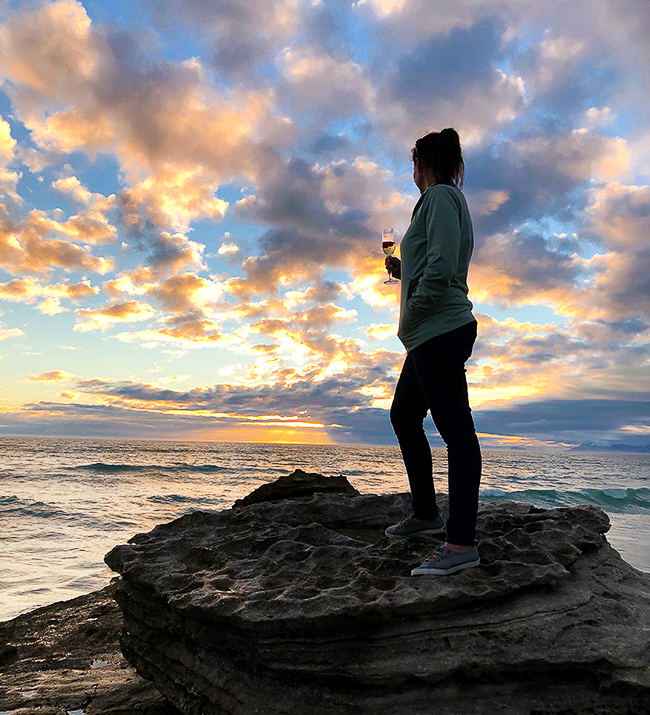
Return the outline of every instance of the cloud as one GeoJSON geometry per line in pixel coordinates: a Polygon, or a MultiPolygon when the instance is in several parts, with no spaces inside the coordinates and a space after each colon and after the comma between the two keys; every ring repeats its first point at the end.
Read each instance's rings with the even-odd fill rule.
{"type": "Polygon", "coordinates": [[[128,211],[126,219],[130,224],[133,215],[137,216],[139,221],[147,221],[156,226],[170,226],[181,231],[187,231],[191,223],[198,218],[222,219],[228,207],[228,202],[215,196],[214,192],[217,187],[213,177],[201,167],[194,165],[184,168],[177,164],[164,167],[153,175],[147,177],[121,193],[120,200],[123,209],[128,211]]]}
{"type": "Polygon", "coordinates": [[[650,217],[650,186],[627,185],[616,182],[611,182],[594,190],[593,202],[586,209],[588,224],[585,233],[589,232],[600,243],[608,248],[625,252],[643,249],[647,246],[648,232],[650,217]]]}
{"type": "Polygon", "coordinates": [[[372,323],[366,329],[366,333],[371,339],[378,340],[384,340],[388,338],[396,336],[397,326],[393,324],[376,324],[372,323]]]}
{"type": "Polygon", "coordinates": [[[583,319],[596,318],[610,322],[625,319],[646,319],[650,312],[650,298],[647,276],[650,266],[646,243],[648,219],[650,212],[650,189],[646,186],[624,185],[616,182],[599,185],[589,192],[584,212],[584,224],[579,231],[578,238],[603,246],[605,252],[599,251],[587,258],[582,258],[577,251],[585,250],[581,241],[566,241],[566,246],[550,237],[526,229],[487,236],[476,250],[471,269],[472,299],[501,305],[544,304],[551,306],[559,315],[575,316],[583,319]]]}
{"type": "Polygon", "coordinates": [[[115,303],[96,309],[79,309],[75,311],[78,321],[73,329],[85,332],[96,329],[103,330],[115,324],[122,323],[136,322],[150,319],[155,315],[155,311],[149,304],[137,301],[128,301],[120,303],[115,303]]]}
{"type": "Polygon", "coordinates": [[[292,33],[299,29],[301,4],[296,0],[242,0],[223,2],[218,4],[201,0],[172,0],[163,4],[147,0],[157,24],[165,29],[177,28],[179,21],[195,26],[211,50],[212,61],[224,76],[241,80],[246,79],[258,64],[265,62],[287,43],[292,33]]]}
{"type": "Polygon", "coordinates": [[[14,157],[14,151],[16,144],[16,140],[12,137],[9,123],[0,116],[0,161],[5,162],[11,161],[14,157]]]}
{"type": "Polygon", "coordinates": [[[206,318],[203,313],[199,311],[190,310],[181,314],[164,317],[159,320],[163,327],[155,329],[119,333],[114,337],[121,342],[136,344],[145,348],[153,349],[169,343],[186,347],[202,347],[206,346],[219,347],[229,347],[236,343],[242,343],[228,334],[224,334],[219,323],[210,318],[206,318]]]}
{"type": "Polygon", "coordinates": [[[46,285],[37,282],[30,278],[23,279],[14,279],[0,284],[0,298],[11,301],[31,303],[36,299],[42,297],[58,299],[65,298],[77,301],[99,293],[99,288],[91,285],[87,280],[75,283],[54,283],[46,285]]]}
{"type": "Polygon", "coordinates": [[[205,314],[214,313],[217,303],[225,291],[223,285],[191,273],[184,273],[170,278],[147,291],[147,294],[158,299],[164,310],[174,313],[178,313],[193,309],[199,309],[205,314]]]}
{"type": "MultiPolygon", "coordinates": [[[[104,274],[112,268],[114,262],[108,258],[93,256],[88,248],[75,245],[70,240],[48,237],[53,233],[69,234],[74,240],[88,240],[97,227],[87,224],[67,223],[63,224],[47,216],[45,212],[33,208],[25,218],[17,221],[10,218],[0,218],[0,267],[11,273],[47,273],[54,267],[84,271],[88,270],[104,274]]],[[[104,236],[104,227],[99,227],[100,234],[104,236]]]]}
{"type": "Polygon", "coordinates": [[[204,268],[203,255],[205,248],[204,244],[188,239],[183,233],[170,233],[166,231],[150,231],[145,221],[144,225],[130,225],[130,234],[133,244],[146,252],[146,260],[149,265],[144,267],[157,277],[172,274],[192,268],[204,268]]]}
{"type": "MultiPolygon", "coordinates": [[[[11,200],[19,204],[23,201],[17,193],[16,189],[18,181],[21,177],[21,173],[10,170],[7,166],[14,160],[15,154],[16,140],[12,137],[10,124],[0,115],[0,197],[6,196],[11,200]]],[[[1,203],[0,208],[7,209],[1,203]]]]}
{"type": "MultiPolygon", "coordinates": [[[[213,385],[184,391],[133,381],[113,382],[100,379],[81,380],[74,386],[77,392],[92,397],[94,404],[41,402],[27,405],[19,411],[8,411],[3,414],[4,432],[9,433],[27,425],[37,433],[76,433],[83,421],[86,425],[85,434],[124,435],[124,425],[137,426],[140,434],[176,435],[195,435],[200,428],[215,438],[234,426],[267,428],[284,424],[304,432],[315,427],[337,442],[395,444],[386,409],[370,406],[374,399],[365,380],[343,376],[336,376],[315,384],[309,380],[292,383],[289,391],[283,384],[252,386],[213,385]]],[[[569,446],[595,440],[647,443],[646,428],[650,406],[646,400],[572,400],[543,399],[516,403],[500,409],[474,409],[474,419],[485,445],[502,443],[504,434],[508,439],[519,438],[527,442],[569,446]]],[[[432,443],[437,447],[441,440],[432,433],[432,443]]],[[[427,430],[433,432],[432,424],[427,420],[427,430]]],[[[258,438],[264,434],[263,430],[256,433],[258,438]]]]}
{"type": "Polygon", "coordinates": [[[345,266],[354,273],[365,268],[363,260],[370,251],[376,252],[371,240],[381,225],[391,225],[403,210],[406,198],[389,184],[391,173],[364,157],[357,157],[352,161],[342,160],[321,166],[294,159],[276,167],[276,172],[267,174],[257,193],[241,200],[236,206],[237,216],[242,220],[251,220],[271,226],[259,240],[261,253],[246,260],[243,265],[246,276],[245,286],[237,286],[243,292],[244,287],[252,292],[275,291],[278,286],[293,281],[319,281],[324,266],[345,266]]]}
{"type": "MultiPolygon", "coordinates": [[[[62,0],[37,9],[14,12],[0,31],[4,40],[0,70],[9,80],[7,87],[16,114],[30,133],[37,150],[58,160],[61,154],[80,150],[92,157],[100,150],[115,155],[127,186],[116,195],[120,223],[131,239],[154,260],[165,261],[165,270],[183,270],[196,263],[203,248],[183,236],[192,221],[201,218],[221,219],[229,203],[215,194],[221,184],[236,178],[254,178],[272,164],[291,136],[291,121],[275,113],[272,89],[232,92],[218,91],[197,59],[177,62],[151,59],[138,34],[94,27],[81,3],[62,0]]],[[[97,205],[59,229],[86,240],[110,240],[109,232],[99,239],[101,209],[97,205]]],[[[55,183],[55,187],[81,200],[88,196],[69,178],[55,183]]],[[[32,150],[29,160],[35,170],[38,162],[32,150]]]]}
{"type": "Polygon", "coordinates": [[[580,222],[584,220],[583,211],[595,182],[610,181],[611,177],[625,174],[628,170],[628,153],[625,142],[621,138],[604,136],[583,129],[563,131],[555,127],[525,131],[499,142],[498,146],[478,149],[466,160],[473,176],[472,187],[467,193],[471,208],[477,246],[481,247],[485,237],[495,233],[507,233],[531,220],[539,221],[552,216],[558,222],[580,222]]]}
{"type": "MultiPolygon", "coordinates": [[[[576,445],[594,440],[603,441],[613,441],[617,438],[632,444],[635,437],[626,432],[625,425],[647,419],[650,412],[650,404],[646,401],[638,400],[630,401],[610,399],[592,400],[587,399],[569,400],[548,399],[510,405],[507,409],[491,410],[482,410],[474,415],[478,431],[490,433],[518,435],[550,440],[560,440],[566,443],[576,445]]],[[[647,439],[647,435],[640,435],[639,443],[647,439]]]]}
{"type": "Polygon", "coordinates": [[[22,330],[18,328],[4,328],[0,325],[0,341],[14,337],[24,334],[22,330]]]}
{"type": "Polygon", "coordinates": [[[31,382],[54,382],[69,381],[75,379],[75,375],[66,371],[58,370],[51,370],[53,371],[48,371],[35,375],[30,375],[25,377],[25,380],[31,382]]]}
{"type": "Polygon", "coordinates": [[[286,102],[295,109],[299,108],[311,115],[318,113],[329,116],[343,117],[371,109],[374,101],[375,91],[362,66],[353,60],[337,58],[326,52],[318,52],[312,47],[306,47],[298,50],[286,48],[278,59],[278,64],[287,85],[281,89],[280,95],[286,94],[286,102]]]}
{"type": "Polygon", "coordinates": [[[220,300],[226,290],[223,284],[214,280],[205,278],[191,272],[174,275],[161,282],[151,270],[138,270],[131,273],[125,273],[104,284],[104,289],[108,294],[116,296],[122,294],[143,295],[156,299],[165,312],[174,313],[181,313],[192,310],[200,312],[204,315],[213,315],[217,312],[223,312],[224,302],[220,300]]]}
{"type": "Polygon", "coordinates": [[[485,238],[483,243],[475,253],[471,270],[472,299],[504,305],[512,304],[539,303],[545,295],[557,305],[564,296],[570,300],[571,288],[577,281],[582,269],[582,263],[564,252],[554,249],[543,236],[532,232],[516,230],[509,234],[495,234],[485,238]]]}
{"type": "MultiPolygon", "coordinates": [[[[482,20],[468,26],[454,28],[446,35],[441,35],[438,22],[436,29],[414,46],[405,49],[400,45],[393,49],[394,41],[386,37],[387,50],[377,54],[373,63],[372,84],[378,88],[373,118],[396,145],[408,151],[419,135],[451,125],[457,128],[465,145],[473,146],[488,140],[494,131],[513,120],[525,107],[524,82],[518,74],[496,67],[504,24],[498,20],[482,20]]],[[[432,13],[428,8],[422,11],[429,17],[432,13]]],[[[415,23],[422,26],[422,19],[418,18],[415,23]]],[[[437,17],[441,25],[445,19],[437,17]]],[[[416,30],[411,36],[419,36],[416,30]]]]}
{"type": "Polygon", "coordinates": [[[69,176],[52,181],[51,186],[55,189],[63,194],[68,196],[80,204],[89,205],[93,206],[97,211],[106,211],[114,207],[115,203],[115,195],[104,196],[103,194],[90,192],[76,176],[69,176]]]}

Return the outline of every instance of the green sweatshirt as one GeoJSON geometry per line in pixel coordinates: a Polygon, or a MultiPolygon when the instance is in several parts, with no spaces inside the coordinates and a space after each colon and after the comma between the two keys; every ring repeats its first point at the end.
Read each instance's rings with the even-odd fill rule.
{"type": "Polygon", "coordinates": [[[465,198],[461,190],[451,184],[434,184],[423,193],[414,208],[410,225],[400,244],[401,262],[401,294],[398,336],[408,351],[434,337],[473,321],[472,304],[468,298],[467,274],[474,243],[471,218],[465,198]]]}

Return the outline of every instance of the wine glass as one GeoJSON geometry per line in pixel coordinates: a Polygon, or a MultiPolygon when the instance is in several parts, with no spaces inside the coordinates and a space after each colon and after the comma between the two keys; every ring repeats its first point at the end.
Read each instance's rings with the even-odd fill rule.
{"type": "MultiPolygon", "coordinates": [[[[393,228],[385,228],[382,232],[382,250],[386,256],[390,256],[394,254],[396,247],[396,245],[393,228]]],[[[399,281],[394,280],[390,271],[388,268],[389,279],[384,281],[384,284],[395,284],[399,281]]]]}

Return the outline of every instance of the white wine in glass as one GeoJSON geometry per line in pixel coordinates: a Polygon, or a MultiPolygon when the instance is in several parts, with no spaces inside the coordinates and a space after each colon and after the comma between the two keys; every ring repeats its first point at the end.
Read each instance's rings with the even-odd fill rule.
{"type": "MultiPolygon", "coordinates": [[[[382,230],[382,250],[386,256],[392,256],[396,250],[396,245],[393,228],[387,228],[382,230]]],[[[394,280],[389,269],[388,270],[389,279],[384,281],[385,284],[395,284],[399,281],[394,280]]]]}

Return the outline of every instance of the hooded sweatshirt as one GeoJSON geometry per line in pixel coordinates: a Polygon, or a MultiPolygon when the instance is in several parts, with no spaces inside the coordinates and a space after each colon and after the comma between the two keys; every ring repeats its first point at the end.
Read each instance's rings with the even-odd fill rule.
{"type": "Polygon", "coordinates": [[[472,304],[468,298],[467,274],[474,243],[472,223],[465,197],[461,190],[451,184],[434,184],[422,193],[413,211],[410,225],[400,244],[401,262],[401,294],[398,336],[408,352],[429,339],[473,321],[472,304]]]}

